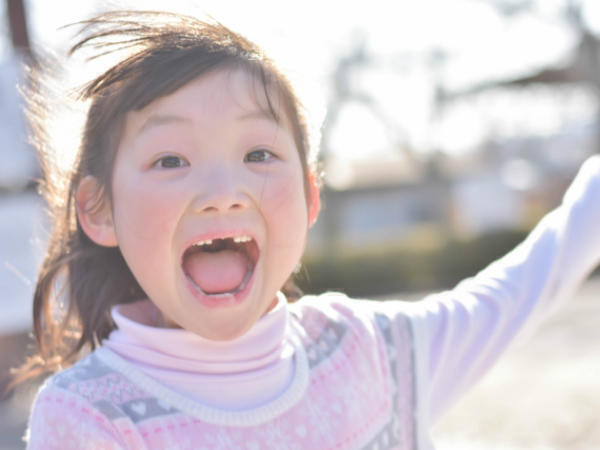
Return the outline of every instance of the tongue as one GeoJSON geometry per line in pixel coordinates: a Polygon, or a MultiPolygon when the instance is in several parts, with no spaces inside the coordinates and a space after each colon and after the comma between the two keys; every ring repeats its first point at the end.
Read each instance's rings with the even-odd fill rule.
{"type": "Polygon", "coordinates": [[[241,285],[245,277],[248,270],[248,258],[244,253],[234,250],[226,249],[214,253],[201,251],[187,255],[184,259],[183,267],[186,273],[191,277],[195,284],[207,294],[213,294],[224,293],[233,291],[241,285]]]}

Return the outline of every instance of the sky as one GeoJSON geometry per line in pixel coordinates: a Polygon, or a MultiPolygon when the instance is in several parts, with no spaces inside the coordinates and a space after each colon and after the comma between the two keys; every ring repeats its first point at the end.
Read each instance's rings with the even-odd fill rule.
{"type": "MultiPolygon", "coordinates": [[[[346,158],[368,158],[389,153],[391,138],[417,150],[441,149],[450,152],[466,151],[479,144],[491,131],[511,134],[523,132],[523,120],[528,133],[552,133],[566,122],[586,120],[595,106],[586,92],[575,91],[559,96],[541,92],[536,98],[485,97],[478,108],[458,102],[444,118],[438,118],[434,107],[435,83],[439,79],[448,90],[460,89],[478,82],[523,73],[556,61],[564,61],[575,42],[573,34],[559,19],[558,13],[564,2],[557,0],[539,0],[539,13],[506,20],[484,0],[356,1],[337,1],[307,0],[293,2],[269,0],[241,1],[213,0],[169,0],[169,10],[199,15],[208,14],[261,45],[287,72],[308,109],[310,122],[317,132],[333,92],[330,76],[340,55],[349,53],[361,38],[372,59],[371,64],[354,75],[358,93],[365,93],[374,100],[392,125],[386,128],[365,105],[354,103],[343,109],[331,138],[331,148],[346,158]],[[430,63],[431,49],[442,51],[446,62],[435,71],[430,63]]],[[[30,26],[34,43],[62,50],[67,49],[71,33],[57,30],[61,25],[77,21],[110,6],[140,8],[141,1],[28,0],[30,26]]],[[[590,26],[600,31],[600,1],[586,0],[584,10],[590,26]]],[[[144,0],[144,9],[164,9],[164,0],[144,0]]]]}

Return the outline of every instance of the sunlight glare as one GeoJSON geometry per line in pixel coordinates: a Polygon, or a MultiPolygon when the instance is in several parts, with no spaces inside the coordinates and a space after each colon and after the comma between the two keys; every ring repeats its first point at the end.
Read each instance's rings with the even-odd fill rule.
{"type": "Polygon", "coordinates": [[[380,152],[385,151],[388,141],[385,130],[382,124],[365,106],[356,104],[351,104],[342,110],[338,119],[337,124],[331,137],[331,149],[338,154],[342,154],[346,157],[354,159],[364,158],[380,152]]]}

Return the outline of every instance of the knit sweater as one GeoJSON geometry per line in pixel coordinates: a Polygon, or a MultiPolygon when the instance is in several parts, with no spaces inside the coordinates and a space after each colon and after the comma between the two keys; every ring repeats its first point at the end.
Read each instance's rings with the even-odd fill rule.
{"type": "Polygon", "coordinates": [[[82,361],[48,379],[36,397],[30,419],[29,448],[242,449],[433,449],[428,428],[489,369],[515,338],[529,334],[538,322],[567,298],[600,260],[600,156],[586,161],[559,207],[547,215],[517,248],[476,275],[448,291],[432,295],[419,302],[355,300],[337,293],[306,297],[289,306],[280,298],[279,305],[238,342],[231,342],[218,349],[180,329],[177,338],[191,344],[191,352],[181,352],[165,343],[162,330],[136,330],[136,326],[151,328],[140,312],[146,310],[142,303],[131,310],[115,310],[115,318],[121,320],[120,331],[82,361]],[[271,389],[252,389],[251,376],[273,380],[271,389]],[[266,339],[265,352],[239,352],[245,345],[266,339]],[[239,395],[215,395],[220,384],[222,393],[238,388],[239,395]],[[211,350],[199,356],[193,350],[194,344],[211,350]],[[212,387],[192,381],[199,377],[212,387]],[[219,360],[219,350],[230,355],[219,360]],[[280,345],[272,339],[279,335],[280,345]]]}

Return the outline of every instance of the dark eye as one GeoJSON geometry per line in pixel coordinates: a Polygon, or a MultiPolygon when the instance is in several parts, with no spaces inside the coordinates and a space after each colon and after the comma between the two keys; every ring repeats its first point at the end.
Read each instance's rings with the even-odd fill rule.
{"type": "Polygon", "coordinates": [[[160,158],[154,162],[153,167],[156,167],[164,169],[172,169],[184,167],[189,165],[185,160],[177,156],[169,155],[160,158]]]}
{"type": "Polygon", "coordinates": [[[250,152],[246,155],[244,161],[253,163],[266,162],[276,157],[273,153],[265,149],[258,149],[250,152]]]}

